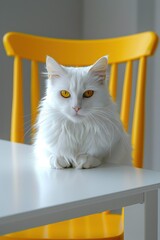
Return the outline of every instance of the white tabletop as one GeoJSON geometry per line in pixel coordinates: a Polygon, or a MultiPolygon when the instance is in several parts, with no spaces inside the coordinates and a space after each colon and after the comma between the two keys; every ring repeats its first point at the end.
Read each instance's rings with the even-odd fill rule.
{"type": "Polygon", "coordinates": [[[33,152],[33,147],[28,145],[18,144],[0,140],[0,235],[8,232],[35,226],[51,222],[61,221],[69,218],[105,210],[105,207],[112,206],[107,204],[111,199],[114,204],[114,199],[140,194],[160,187],[160,173],[147,170],[136,169],[128,166],[104,165],[97,168],[85,170],[68,169],[60,170],[51,169],[49,164],[35,158],[33,152]]]}

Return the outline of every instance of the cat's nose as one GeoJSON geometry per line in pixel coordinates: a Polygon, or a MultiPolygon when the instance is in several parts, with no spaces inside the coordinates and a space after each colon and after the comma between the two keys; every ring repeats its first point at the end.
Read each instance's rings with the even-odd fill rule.
{"type": "Polygon", "coordinates": [[[82,108],[75,106],[77,107],[73,107],[73,109],[77,112],[82,108]]]}

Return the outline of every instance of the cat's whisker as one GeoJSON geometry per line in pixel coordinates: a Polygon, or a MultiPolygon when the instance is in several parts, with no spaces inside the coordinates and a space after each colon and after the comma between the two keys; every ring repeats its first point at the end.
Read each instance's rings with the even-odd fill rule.
{"type": "MultiPolygon", "coordinates": [[[[110,116],[111,116],[110,114],[108,118],[108,113],[107,111],[106,116],[107,121],[109,121],[117,130],[121,136],[122,137],[122,141],[124,141],[124,144],[128,144],[128,142],[124,136],[123,132],[121,131],[121,127],[123,127],[119,124],[121,123],[116,119],[114,117],[114,113],[112,111],[112,114],[113,118],[111,118],[110,120],[110,116]],[[112,119],[113,119],[115,121],[112,121],[112,119]]],[[[106,117],[104,116],[106,115],[102,113],[104,112],[99,113],[103,115],[102,116],[106,117]]]]}
{"type": "MultiPolygon", "coordinates": [[[[117,120],[116,123],[114,123],[115,121],[114,117],[112,120],[112,118],[110,119],[111,118],[107,116],[109,115],[104,112],[97,112],[97,114],[95,114],[98,118],[101,117],[105,119],[109,122],[110,125],[109,126],[118,131],[120,135],[122,134],[123,135],[121,132],[121,126],[117,120]]],[[[113,132],[114,134],[114,131],[113,132]]],[[[113,137],[114,139],[114,136],[113,137]]]]}
{"type": "MultiPolygon", "coordinates": [[[[104,108],[99,107],[95,107],[94,110],[95,111],[94,114],[98,117],[102,117],[106,119],[110,124],[113,127],[117,130],[122,138],[122,142],[123,140],[124,144],[128,144],[128,142],[124,136],[123,132],[121,130],[121,126],[119,120],[115,118],[115,112],[112,112],[114,111],[110,109],[110,105],[109,107],[105,107],[105,111],[106,109],[108,110],[104,112],[104,108]]],[[[114,140],[114,136],[113,134],[113,138],[114,140]]],[[[114,135],[114,130],[113,133],[114,135]]]]}
{"type": "Polygon", "coordinates": [[[30,132],[30,135],[32,131],[32,127],[28,127],[30,128],[26,131],[25,132],[24,137],[26,137],[30,132]]]}
{"type": "Polygon", "coordinates": [[[109,142],[110,142],[108,147],[110,147],[112,144],[113,140],[113,132],[112,134],[110,133],[115,131],[114,130],[114,129],[112,125],[110,126],[112,129],[112,130],[110,129],[109,131],[109,127],[105,125],[104,124],[104,123],[101,119],[97,118],[96,117],[94,114],[90,114],[90,118],[94,121],[94,125],[95,123],[96,125],[101,127],[103,130],[103,131],[106,135],[109,140],[109,142]]]}

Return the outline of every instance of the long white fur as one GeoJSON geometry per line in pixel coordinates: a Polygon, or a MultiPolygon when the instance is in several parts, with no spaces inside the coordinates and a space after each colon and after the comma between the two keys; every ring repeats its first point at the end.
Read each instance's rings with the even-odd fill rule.
{"type": "Polygon", "coordinates": [[[69,167],[82,168],[86,168],[97,167],[104,161],[120,164],[130,164],[131,156],[131,147],[130,140],[127,134],[124,130],[115,105],[109,95],[106,76],[107,64],[107,56],[100,58],[93,66],[76,68],[60,66],[55,60],[48,56],[46,60],[46,65],[48,73],[48,78],[47,82],[46,95],[42,100],[40,104],[39,111],[40,111],[36,125],[37,131],[34,142],[36,155],[43,161],[50,161],[51,166],[54,168],[65,168],[69,167]],[[93,90],[94,92],[93,96],[89,98],[84,98],[83,93],[87,90],[93,90]],[[68,98],[61,97],[60,90],[66,90],[70,92],[71,96],[68,98]],[[77,114],[73,107],[81,107],[77,114]]]}

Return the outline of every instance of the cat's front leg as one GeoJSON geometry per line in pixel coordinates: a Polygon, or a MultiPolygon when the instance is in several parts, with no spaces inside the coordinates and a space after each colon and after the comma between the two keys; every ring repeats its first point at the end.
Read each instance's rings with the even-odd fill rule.
{"type": "Polygon", "coordinates": [[[50,163],[52,168],[59,169],[67,168],[71,167],[71,164],[68,159],[62,156],[57,156],[51,155],[50,158],[50,163]]]}
{"type": "Polygon", "coordinates": [[[98,158],[87,154],[82,154],[78,156],[76,161],[75,163],[75,167],[79,169],[87,169],[97,167],[102,163],[101,159],[98,158]]]}

